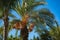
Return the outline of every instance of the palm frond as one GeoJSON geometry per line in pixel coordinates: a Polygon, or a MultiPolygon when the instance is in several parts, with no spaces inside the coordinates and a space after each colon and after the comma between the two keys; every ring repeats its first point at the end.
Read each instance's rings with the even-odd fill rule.
{"type": "Polygon", "coordinates": [[[23,16],[24,12],[23,14],[23,9],[21,7],[19,2],[18,1],[17,7],[13,8],[13,10],[14,10],[21,16],[23,16]]]}
{"type": "MultiPolygon", "coordinates": [[[[34,21],[38,24],[35,25],[39,24],[40,25],[44,28],[44,26],[43,25],[45,22],[47,27],[48,26],[51,28],[55,27],[54,26],[55,20],[54,15],[50,12],[51,11],[45,8],[42,8],[41,10],[34,13],[35,12],[32,13],[31,18],[37,21],[34,21]]],[[[44,30],[45,30],[46,29],[44,29],[44,30]]]]}
{"type": "Polygon", "coordinates": [[[14,14],[9,13],[9,17],[16,18],[16,16],[12,15],[14,14]]]}
{"type": "Polygon", "coordinates": [[[33,4],[29,5],[26,7],[27,11],[31,10],[35,7],[40,5],[44,5],[46,3],[44,2],[34,2],[36,3],[31,3],[33,4]]]}
{"type": "Polygon", "coordinates": [[[46,8],[42,8],[39,12],[40,16],[41,14],[46,15],[52,18],[54,18],[54,15],[50,12],[51,11],[46,8]]]}
{"type": "Polygon", "coordinates": [[[19,0],[0,0],[0,5],[1,7],[5,7],[9,6],[9,8],[10,8],[16,5],[18,1],[19,0]]]}

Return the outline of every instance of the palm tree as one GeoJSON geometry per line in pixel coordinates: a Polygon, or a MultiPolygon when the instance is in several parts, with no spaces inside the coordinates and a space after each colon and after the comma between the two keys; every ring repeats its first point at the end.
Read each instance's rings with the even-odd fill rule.
{"type": "Polygon", "coordinates": [[[8,30],[7,32],[8,28],[9,20],[8,22],[9,18],[8,20],[8,14],[10,9],[15,6],[18,0],[0,0],[0,10],[2,11],[4,23],[5,28],[3,29],[5,29],[4,32],[5,30],[4,40],[7,40],[7,35],[8,33],[7,34],[8,30]]]}
{"type": "MultiPolygon", "coordinates": [[[[28,40],[28,33],[29,35],[28,30],[31,31],[33,31],[31,30],[35,27],[34,26],[36,26],[36,28],[42,27],[45,31],[46,30],[45,27],[46,25],[50,27],[51,28],[53,28],[54,18],[54,16],[48,9],[44,8],[38,11],[33,11],[33,8],[39,5],[45,4],[45,2],[41,1],[43,2],[35,2],[35,0],[23,0],[22,4],[21,6],[19,2],[18,5],[15,9],[14,7],[15,12],[16,10],[17,12],[22,18],[23,19],[19,21],[21,21],[20,24],[23,23],[24,26],[22,26],[23,29],[20,28],[21,30],[21,35],[23,39],[24,40],[28,40]],[[29,23],[33,23],[35,25],[31,27],[28,29],[27,30],[27,26],[29,23]],[[28,19],[30,17],[29,21],[30,20],[28,23],[27,20],[26,20],[25,16],[27,16],[28,19]],[[27,22],[27,24],[25,23],[27,22]]],[[[18,27],[17,26],[14,28],[18,28],[21,26],[18,27]]],[[[20,23],[16,23],[16,25],[18,24],[20,23]]]]}
{"type": "MultiPolygon", "coordinates": [[[[28,40],[28,33],[29,35],[28,31],[27,26],[28,21],[27,23],[28,20],[26,19],[28,19],[30,14],[28,13],[32,12],[32,9],[37,6],[40,5],[42,5],[46,3],[42,1],[43,2],[38,1],[40,2],[35,2],[35,0],[23,0],[22,3],[22,4],[21,6],[19,2],[18,5],[15,9],[14,7],[15,12],[16,10],[17,12],[22,18],[22,19],[20,23],[21,24],[22,26],[21,33],[21,37],[22,35],[23,40],[28,40]]],[[[31,31],[32,30],[30,26],[29,31],[31,31]]],[[[19,23],[14,24],[16,25],[19,24],[19,23]]],[[[18,28],[17,25],[16,28],[18,28]]],[[[33,24],[34,24],[34,23],[33,22],[33,24]]]]}

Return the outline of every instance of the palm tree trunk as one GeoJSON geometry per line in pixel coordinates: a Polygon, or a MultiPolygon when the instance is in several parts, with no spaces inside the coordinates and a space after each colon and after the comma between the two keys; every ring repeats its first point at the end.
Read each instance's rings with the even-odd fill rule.
{"type": "Polygon", "coordinates": [[[23,39],[24,40],[28,40],[28,33],[29,35],[27,27],[25,25],[25,28],[21,29],[21,35],[23,39]]]}
{"type": "Polygon", "coordinates": [[[8,14],[9,10],[7,6],[4,10],[4,27],[5,25],[4,30],[4,40],[7,40],[8,33],[7,29],[8,31],[8,14]]]}

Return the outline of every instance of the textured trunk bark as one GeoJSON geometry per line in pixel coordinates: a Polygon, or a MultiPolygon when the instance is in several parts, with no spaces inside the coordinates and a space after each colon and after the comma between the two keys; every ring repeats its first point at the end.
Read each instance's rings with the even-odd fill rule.
{"type": "Polygon", "coordinates": [[[23,39],[24,40],[28,40],[28,33],[29,35],[28,30],[26,26],[25,27],[24,29],[21,29],[21,35],[23,39]]]}
{"type": "Polygon", "coordinates": [[[4,13],[4,40],[7,40],[8,32],[8,15],[9,9],[7,8],[5,8],[4,13]]]}

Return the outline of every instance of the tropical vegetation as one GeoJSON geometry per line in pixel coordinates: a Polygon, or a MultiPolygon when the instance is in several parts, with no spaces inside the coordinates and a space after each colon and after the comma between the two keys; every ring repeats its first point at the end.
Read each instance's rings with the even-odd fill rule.
{"type": "MultiPolygon", "coordinates": [[[[37,6],[43,5],[47,5],[46,4],[45,0],[38,0],[40,1],[32,0],[0,0],[0,20],[3,20],[4,24],[3,27],[0,27],[0,40],[4,40],[2,39],[7,40],[28,40],[29,34],[31,32],[35,30],[35,33],[36,31],[39,36],[40,37],[35,38],[35,37],[34,35],[33,39],[30,40],[59,40],[60,39],[59,34],[60,36],[60,28],[56,20],[55,19],[55,18],[52,12],[47,8],[42,8],[39,10],[35,10],[35,6],[37,9],[37,6]],[[9,38],[8,34],[12,29],[16,29],[15,37],[12,36],[12,34],[9,38]],[[20,17],[22,18],[20,19],[16,19],[18,18],[14,15],[13,15],[12,11],[15,11],[19,16],[20,17]],[[17,34],[18,36],[18,31],[20,31],[20,35],[18,37],[17,34]],[[48,26],[49,29],[47,29],[48,26]],[[11,16],[11,21],[10,19],[11,16]]],[[[14,14],[15,14],[15,13],[14,12],[14,14]]]]}

